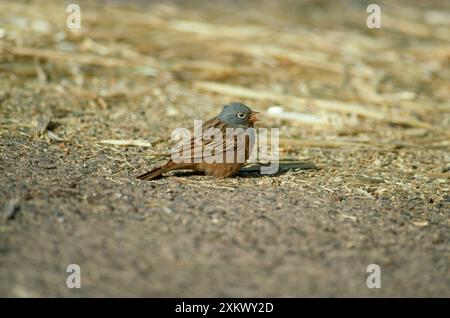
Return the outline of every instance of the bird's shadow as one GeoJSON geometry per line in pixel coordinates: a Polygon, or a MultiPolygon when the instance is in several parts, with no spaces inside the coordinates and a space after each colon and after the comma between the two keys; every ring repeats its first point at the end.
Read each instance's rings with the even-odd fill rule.
{"type": "MultiPolygon", "coordinates": [[[[269,174],[262,174],[261,172],[263,167],[269,167],[269,165],[255,164],[251,164],[241,168],[238,174],[239,177],[248,178],[258,178],[266,176],[275,176],[282,175],[289,171],[294,170],[304,170],[319,169],[315,164],[311,162],[291,161],[279,161],[278,168],[275,173],[269,174]]],[[[179,177],[185,177],[199,175],[204,175],[204,173],[196,171],[185,171],[179,171],[173,172],[173,175],[179,177]]]]}

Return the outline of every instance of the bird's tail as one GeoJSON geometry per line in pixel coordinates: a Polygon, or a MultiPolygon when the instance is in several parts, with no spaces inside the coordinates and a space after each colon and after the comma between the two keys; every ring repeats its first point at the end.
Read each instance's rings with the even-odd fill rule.
{"type": "Polygon", "coordinates": [[[160,177],[163,173],[167,171],[163,165],[162,167],[158,167],[153,169],[150,171],[138,176],[137,179],[144,180],[151,180],[160,177]]]}
{"type": "Polygon", "coordinates": [[[177,164],[172,161],[168,161],[168,162],[161,166],[153,169],[150,171],[138,176],[137,179],[144,180],[151,180],[159,177],[164,173],[174,170],[176,170],[181,169],[185,167],[185,165],[177,164]]]}

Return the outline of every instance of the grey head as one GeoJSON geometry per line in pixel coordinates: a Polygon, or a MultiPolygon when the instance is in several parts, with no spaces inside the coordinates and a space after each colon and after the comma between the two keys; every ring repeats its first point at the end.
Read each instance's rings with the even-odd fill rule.
{"type": "Polygon", "coordinates": [[[256,120],[255,116],[254,116],[257,112],[252,111],[249,107],[241,103],[237,102],[233,102],[224,106],[221,112],[217,117],[220,121],[224,122],[228,125],[235,128],[239,127],[246,128],[256,120]]]}

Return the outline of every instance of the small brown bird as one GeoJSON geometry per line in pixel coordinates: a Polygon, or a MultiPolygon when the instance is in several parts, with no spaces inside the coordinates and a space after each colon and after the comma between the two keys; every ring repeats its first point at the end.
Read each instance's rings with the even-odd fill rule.
{"type": "Polygon", "coordinates": [[[176,160],[172,157],[167,163],[137,177],[137,179],[144,180],[151,180],[161,176],[164,173],[174,170],[191,170],[203,172],[208,175],[220,178],[224,178],[236,175],[249,157],[253,149],[254,141],[254,130],[247,128],[253,128],[254,124],[257,120],[256,116],[257,112],[253,111],[244,104],[235,102],[224,106],[219,115],[205,122],[202,126],[202,131],[201,138],[192,137],[189,142],[177,147],[175,153],[179,155],[176,160]],[[211,136],[213,131],[221,133],[218,139],[214,134],[211,136]],[[230,128],[235,134],[229,134],[230,128]]]}

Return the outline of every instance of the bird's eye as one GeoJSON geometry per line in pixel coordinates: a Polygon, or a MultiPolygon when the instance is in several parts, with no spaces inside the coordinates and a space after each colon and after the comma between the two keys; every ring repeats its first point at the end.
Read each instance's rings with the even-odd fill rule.
{"type": "Polygon", "coordinates": [[[245,118],[246,116],[246,114],[244,113],[239,113],[236,115],[240,118],[245,118]]]}

